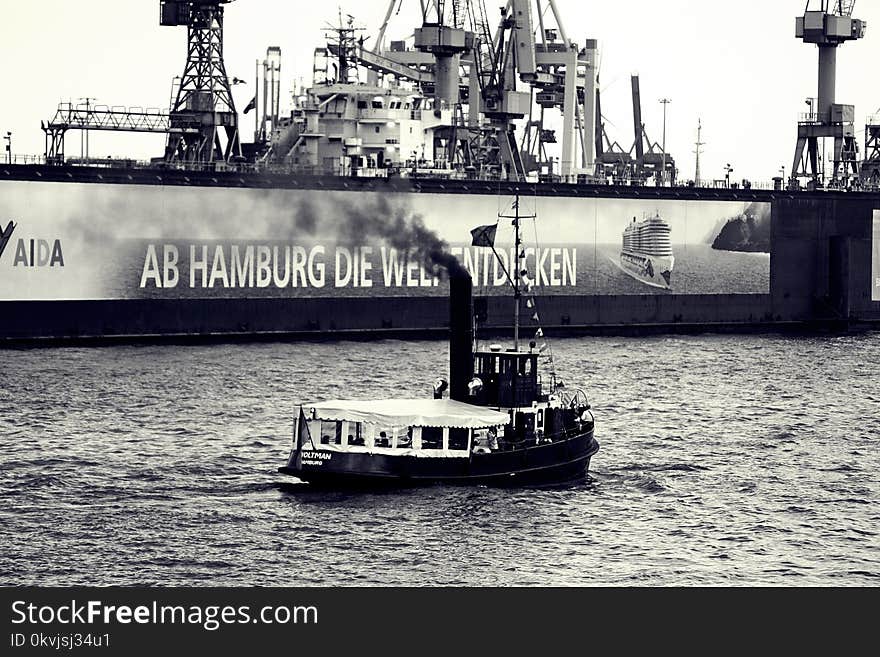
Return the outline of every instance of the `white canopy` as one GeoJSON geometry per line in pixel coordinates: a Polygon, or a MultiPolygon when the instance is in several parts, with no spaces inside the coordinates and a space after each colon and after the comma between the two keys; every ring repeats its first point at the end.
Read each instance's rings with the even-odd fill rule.
{"type": "Polygon", "coordinates": [[[475,428],[503,425],[509,423],[509,416],[505,413],[448,399],[388,399],[384,400],[335,400],[303,405],[303,410],[307,418],[314,418],[326,420],[362,422],[390,426],[413,426],[475,428]]]}

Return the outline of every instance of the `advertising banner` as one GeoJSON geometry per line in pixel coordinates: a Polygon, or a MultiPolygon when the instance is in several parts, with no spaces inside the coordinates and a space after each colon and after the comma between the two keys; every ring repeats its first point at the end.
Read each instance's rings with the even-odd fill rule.
{"type": "Polygon", "coordinates": [[[873,215],[873,238],[872,261],[872,301],[880,301],[880,210],[875,209],[873,215]]]}
{"type": "Polygon", "coordinates": [[[438,253],[455,256],[471,273],[477,295],[508,294],[510,278],[523,277],[542,295],[760,294],[769,292],[770,206],[760,203],[521,197],[519,204],[522,232],[520,269],[513,271],[517,258],[512,221],[517,211],[511,197],[458,194],[389,194],[311,190],[281,190],[26,182],[0,182],[0,300],[67,299],[317,297],[324,296],[442,296],[448,294],[438,253]]]}

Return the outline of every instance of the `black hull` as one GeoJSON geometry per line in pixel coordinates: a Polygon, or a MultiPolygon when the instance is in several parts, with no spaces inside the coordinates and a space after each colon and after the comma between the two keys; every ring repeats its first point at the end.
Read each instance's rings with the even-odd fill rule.
{"type": "Polygon", "coordinates": [[[515,450],[494,452],[490,454],[471,454],[469,458],[423,458],[360,453],[354,454],[334,452],[331,459],[324,461],[319,465],[304,465],[298,468],[293,464],[279,468],[279,472],[294,476],[314,486],[336,488],[424,486],[438,484],[463,485],[513,486],[548,485],[582,481],[587,475],[591,458],[599,450],[599,445],[591,433],[562,441],[515,450]]]}

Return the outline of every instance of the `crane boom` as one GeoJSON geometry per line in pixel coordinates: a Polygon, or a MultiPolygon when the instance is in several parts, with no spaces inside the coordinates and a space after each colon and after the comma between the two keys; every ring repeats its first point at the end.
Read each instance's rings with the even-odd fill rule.
{"type": "Polygon", "coordinates": [[[856,0],[839,0],[838,5],[838,12],[840,16],[851,17],[853,13],[856,0]]]}

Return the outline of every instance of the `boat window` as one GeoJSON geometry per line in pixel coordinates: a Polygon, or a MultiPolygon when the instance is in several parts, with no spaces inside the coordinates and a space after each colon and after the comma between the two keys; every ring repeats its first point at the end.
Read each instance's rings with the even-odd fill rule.
{"type": "Polygon", "coordinates": [[[396,448],[409,449],[413,447],[413,431],[412,427],[405,427],[407,428],[398,429],[396,439],[396,448]]]}
{"type": "Polygon", "coordinates": [[[495,451],[499,449],[499,427],[484,427],[486,428],[473,429],[471,445],[473,450],[477,452],[495,451]]]}
{"type": "Polygon", "coordinates": [[[339,421],[330,421],[322,420],[320,424],[320,444],[341,444],[342,430],[342,423],[339,421]]]}
{"type": "Polygon", "coordinates": [[[468,438],[469,430],[465,428],[449,428],[449,450],[466,450],[468,447],[468,438]]]}
{"type": "Polygon", "coordinates": [[[443,445],[443,429],[439,427],[422,427],[422,449],[442,449],[443,445]]]}
{"type": "Polygon", "coordinates": [[[365,445],[363,424],[359,422],[349,422],[348,426],[347,445],[354,446],[363,446],[365,445]]]}
{"type": "Polygon", "coordinates": [[[389,428],[383,428],[376,431],[374,442],[375,447],[391,447],[391,442],[393,434],[393,430],[389,428]]]}
{"type": "Polygon", "coordinates": [[[313,449],[316,444],[317,446],[320,435],[321,421],[314,419],[309,419],[306,426],[307,432],[307,438],[304,434],[303,443],[304,448],[309,449],[309,448],[313,449]]]}

